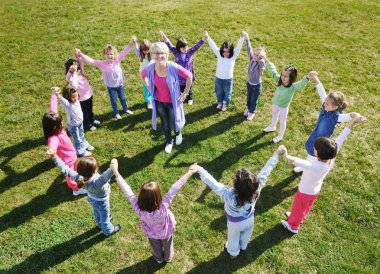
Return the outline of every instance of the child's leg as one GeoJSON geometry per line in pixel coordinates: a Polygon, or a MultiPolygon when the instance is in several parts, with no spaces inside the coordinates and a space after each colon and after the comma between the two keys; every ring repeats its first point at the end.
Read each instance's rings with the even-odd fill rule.
{"type": "Polygon", "coordinates": [[[67,125],[68,130],[70,134],[73,138],[74,146],[76,150],[78,156],[80,156],[84,155],[89,144],[84,137],[84,133],[83,124],[79,125],[81,126],[71,126],[67,125]]]}
{"type": "Polygon", "coordinates": [[[220,104],[222,104],[223,98],[223,83],[222,79],[220,79],[217,77],[215,77],[215,91],[217,99],[217,103],[220,104]]]}
{"type": "Polygon", "coordinates": [[[152,250],[152,254],[154,258],[157,262],[163,262],[164,256],[162,243],[161,241],[163,240],[155,239],[148,238],[152,250]]]}
{"type": "Polygon", "coordinates": [[[142,83],[142,87],[145,99],[147,103],[151,103],[152,102],[152,98],[150,93],[146,86],[145,87],[144,83],[142,83]]]}
{"type": "Polygon", "coordinates": [[[119,111],[117,105],[117,92],[116,88],[113,88],[107,87],[109,94],[110,98],[110,102],[114,113],[115,115],[119,114],[119,111]]]}
{"type": "Polygon", "coordinates": [[[170,144],[173,143],[173,140],[171,135],[170,122],[165,105],[165,104],[161,102],[155,101],[155,105],[156,111],[161,120],[161,123],[163,131],[165,136],[166,144],[170,144]]]}
{"type": "Polygon", "coordinates": [[[230,103],[232,95],[233,79],[224,79],[223,82],[223,103],[224,101],[227,106],[230,103]]]}
{"type": "MultiPolygon", "coordinates": [[[[66,177],[65,176],[68,187],[75,191],[79,190],[78,189],[77,183],[70,177],[66,177]]],[[[75,172],[76,170],[76,165],[75,163],[67,166],[70,166],[68,167],[74,170],[75,172]]]]}
{"type": "Polygon", "coordinates": [[[252,217],[242,222],[241,221],[243,227],[245,228],[241,231],[240,236],[239,244],[240,250],[246,250],[248,244],[254,228],[254,216],[252,216],[252,217]]]}
{"type": "Polygon", "coordinates": [[[249,83],[246,84],[251,86],[251,88],[252,90],[249,104],[248,109],[250,113],[255,113],[256,111],[257,104],[259,95],[260,95],[261,91],[261,84],[254,85],[250,85],[249,83]]]}
{"type": "Polygon", "coordinates": [[[124,112],[125,112],[129,109],[128,108],[126,100],[124,87],[123,85],[119,87],[115,90],[117,90],[117,94],[122,106],[124,112]]]}
{"type": "Polygon", "coordinates": [[[249,84],[248,80],[246,83],[247,87],[247,108],[250,113],[249,109],[250,109],[253,93],[253,85],[249,84]]]}
{"type": "Polygon", "coordinates": [[[114,231],[114,227],[111,222],[110,219],[110,200],[108,199],[105,201],[96,201],[96,203],[98,203],[99,214],[100,218],[100,226],[103,232],[106,236],[108,236],[114,231]]]}
{"type": "Polygon", "coordinates": [[[101,229],[101,224],[100,220],[101,220],[100,216],[100,212],[98,204],[96,203],[97,201],[93,199],[88,196],[87,195],[87,199],[89,203],[90,203],[93,208],[93,210],[95,221],[98,227],[101,229]]]}
{"type": "Polygon", "coordinates": [[[89,105],[88,107],[89,101],[91,99],[88,99],[84,101],[80,101],[81,108],[83,113],[83,125],[86,130],[90,128],[92,125],[91,126],[92,121],[89,116],[90,116],[89,111],[89,105]]]}
{"type": "Polygon", "coordinates": [[[288,107],[286,108],[279,108],[280,125],[280,126],[279,136],[283,137],[286,129],[286,122],[288,114],[289,109],[288,107]]]}
{"type": "Polygon", "coordinates": [[[276,105],[272,104],[272,119],[271,123],[269,127],[274,128],[275,130],[276,126],[278,119],[280,111],[280,108],[276,105]]]}
{"type": "Polygon", "coordinates": [[[93,105],[93,96],[91,96],[88,100],[88,110],[87,110],[89,114],[89,120],[91,124],[93,123],[95,119],[94,120],[93,105]]]}
{"type": "Polygon", "coordinates": [[[228,242],[226,248],[227,248],[227,252],[232,256],[238,256],[240,252],[239,239],[240,241],[241,226],[240,228],[239,222],[233,222],[227,221],[228,235],[228,242]]]}
{"type": "Polygon", "coordinates": [[[302,193],[298,190],[296,193],[292,207],[291,213],[288,219],[288,223],[292,229],[297,230],[298,230],[302,221],[305,220],[306,216],[310,210],[314,202],[318,196],[318,194],[314,195],[310,195],[302,193]]]}
{"type": "Polygon", "coordinates": [[[174,248],[173,239],[173,235],[172,235],[167,239],[162,240],[163,250],[164,254],[163,255],[163,260],[166,262],[170,262],[172,259],[174,255],[174,248]]]}

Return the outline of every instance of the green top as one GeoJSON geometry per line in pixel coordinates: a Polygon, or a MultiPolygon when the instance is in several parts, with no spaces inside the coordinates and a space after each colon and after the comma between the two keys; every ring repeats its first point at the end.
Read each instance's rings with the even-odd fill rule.
{"type": "MultiPolygon", "coordinates": [[[[277,87],[272,100],[272,104],[276,105],[281,108],[287,108],[289,105],[292,99],[295,92],[302,89],[306,86],[308,82],[308,78],[305,76],[302,80],[294,83],[289,87],[286,87],[282,85],[277,87]]],[[[267,66],[268,71],[272,74],[273,79],[278,83],[279,79],[280,79],[280,75],[277,71],[276,68],[273,63],[269,62],[267,66]]]]}

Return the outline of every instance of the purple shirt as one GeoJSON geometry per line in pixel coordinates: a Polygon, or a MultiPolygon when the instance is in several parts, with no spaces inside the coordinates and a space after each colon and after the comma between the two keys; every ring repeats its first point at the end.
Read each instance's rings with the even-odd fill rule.
{"type": "Polygon", "coordinates": [[[148,238],[157,239],[166,239],[170,237],[175,231],[175,226],[176,222],[173,214],[169,208],[171,202],[176,194],[179,190],[187,181],[181,178],[175,183],[172,186],[160,204],[160,208],[150,213],[146,211],[140,210],[137,199],[130,187],[120,175],[116,179],[122,190],[140,219],[141,227],[144,233],[148,238]]]}
{"type": "Polygon", "coordinates": [[[253,52],[249,39],[247,39],[246,42],[247,52],[250,60],[248,68],[248,81],[250,84],[255,85],[261,83],[261,78],[263,73],[265,69],[265,62],[260,56],[257,62],[253,58],[253,52]]]}
{"type": "Polygon", "coordinates": [[[101,69],[105,85],[108,87],[112,88],[116,88],[122,86],[124,83],[124,75],[122,69],[120,65],[121,61],[123,60],[130,50],[130,46],[128,44],[123,50],[115,59],[111,64],[109,63],[105,60],[95,60],[85,55],[83,55],[83,59],[88,63],[101,69]]]}
{"type": "MultiPolygon", "coordinates": [[[[188,52],[184,54],[180,51],[178,52],[175,46],[168,40],[166,43],[170,50],[173,54],[175,58],[175,63],[176,63],[183,67],[192,73],[193,77],[193,81],[195,81],[195,72],[194,72],[192,56],[204,43],[205,42],[201,39],[192,47],[188,49],[188,52]]],[[[181,77],[179,78],[180,82],[180,85],[186,85],[186,78],[181,77]]]]}

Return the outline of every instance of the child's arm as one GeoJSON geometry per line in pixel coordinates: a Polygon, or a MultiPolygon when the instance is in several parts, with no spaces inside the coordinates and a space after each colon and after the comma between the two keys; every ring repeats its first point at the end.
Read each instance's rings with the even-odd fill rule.
{"type": "Polygon", "coordinates": [[[99,60],[95,60],[88,56],[82,53],[81,50],[76,48],[75,50],[76,54],[76,56],[78,56],[82,57],[84,61],[91,65],[95,66],[99,68],[101,68],[101,65],[103,61],[99,60]]]}
{"type": "Polygon", "coordinates": [[[54,149],[48,149],[48,151],[46,153],[47,156],[53,160],[53,161],[56,165],[61,171],[64,175],[73,179],[76,181],[80,178],[79,174],[66,165],[56,154],[56,150],[54,149]]]}
{"type": "Polygon", "coordinates": [[[360,116],[355,117],[351,122],[341,133],[335,140],[339,151],[342,146],[344,141],[348,136],[352,130],[355,124],[359,123],[363,123],[367,120],[366,117],[360,115],[360,116]]]}
{"type": "Polygon", "coordinates": [[[258,179],[260,184],[258,190],[261,191],[262,187],[266,184],[267,180],[268,177],[273,169],[274,169],[278,162],[280,153],[283,153],[283,151],[279,149],[280,150],[276,151],[261,170],[258,175],[258,179]]]}
{"type": "Polygon", "coordinates": [[[347,122],[351,121],[357,117],[361,116],[361,114],[354,112],[349,113],[339,114],[338,118],[338,122],[347,122]]]}
{"type": "Polygon", "coordinates": [[[244,41],[244,36],[242,33],[240,38],[239,38],[237,46],[234,51],[234,55],[230,58],[236,60],[238,56],[239,55],[243,45],[244,41]]]}
{"type": "Polygon", "coordinates": [[[145,67],[140,73],[140,77],[143,83],[147,88],[150,93],[152,93],[150,87],[147,75],[147,71],[145,67]]]}
{"type": "Polygon", "coordinates": [[[60,92],[60,88],[58,87],[52,87],[51,92],[52,90],[52,93],[50,99],[50,106],[49,113],[53,113],[58,114],[58,98],[56,94],[58,91],[58,93],[60,92]]]}
{"type": "Polygon", "coordinates": [[[183,103],[188,95],[191,87],[193,78],[192,73],[181,66],[179,66],[178,71],[179,76],[183,78],[186,78],[186,85],[184,91],[180,96],[178,99],[179,102],[183,103]]]}
{"type": "Polygon", "coordinates": [[[313,165],[311,162],[289,155],[285,146],[281,145],[279,148],[279,151],[283,151],[280,154],[283,158],[287,160],[294,165],[297,166],[307,169],[316,169],[320,170],[320,166],[318,163],[313,165]]]}
{"type": "Polygon", "coordinates": [[[192,47],[188,50],[188,54],[193,55],[204,43],[203,37],[202,39],[201,39],[192,47]]]}
{"type": "Polygon", "coordinates": [[[322,104],[325,102],[326,96],[327,98],[326,92],[316,73],[312,71],[311,73],[310,71],[308,75],[310,80],[314,80],[316,83],[316,88],[321,100],[322,104]]]}
{"type": "Polygon", "coordinates": [[[126,56],[129,52],[131,48],[133,45],[132,41],[130,41],[129,44],[128,43],[116,58],[115,61],[117,62],[121,62],[126,56]]]}
{"type": "Polygon", "coordinates": [[[275,65],[269,61],[269,59],[265,57],[264,59],[266,60],[267,64],[267,69],[271,74],[273,79],[278,83],[279,79],[280,79],[280,75],[277,71],[275,65]]]}
{"type": "Polygon", "coordinates": [[[132,44],[134,51],[135,55],[139,58],[140,58],[140,52],[139,47],[138,45],[136,36],[132,36],[131,38],[132,42],[132,44]]]}
{"type": "MultiPolygon", "coordinates": [[[[207,34],[207,41],[210,47],[214,53],[217,57],[221,57],[220,52],[215,43],[209,35],[207,34]]],[[[206,34],[207,32],[205,32],[205,36],[206,34]]]]}
{"type": "Polygon", "coordinates": [[[160,31],[160,35],[161,41],[165,43],[168,47],[170,51],[170,53],[171,51],[173,55],[174,54],[178,53],[176,48],[167,37],[164,33],[165,32],[160,31]]]}
{"type": "Polygon", "coordinates": [[[243,32],[246,40],[246,47],[248,56],[250,61],[253,59],[253,52],[250,41],[249,37],[247,32],[243,32]]]}
{"type": "Polygon", "coordinates": [[[292,84],[292,86],[291,86],[294,91],[298,91],[304,89],[309,81],[309,80],[308,76],[304,76],[306,77],[303,77],[303,79],[299,81],[292,84]]]}

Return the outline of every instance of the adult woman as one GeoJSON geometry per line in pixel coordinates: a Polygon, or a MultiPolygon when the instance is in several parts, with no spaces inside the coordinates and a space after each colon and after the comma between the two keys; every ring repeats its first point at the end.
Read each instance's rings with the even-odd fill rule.
{"type": "Polygon", "coordinates": [[[148,65],[140,73],[142,80],[149,90],[154,100],[152,112],[152,126],[155,131],[156,129],[156,125],[157,113],[160,118],[166,142],[165,150],[166,154],[171,152],[173,145],[172,130],[174,130],[176,138],[176,145],[180,145],[182,142],[182,137],[181,130],[185,123],[185,118],[183,108],[183,103],[189,93],[192,82],[192,76],[191,72],[173,62],[169,61],[168,62],[169,50],[165,43],[161,42],[153,43],[150,50],[154,62],[148,65]],[[186,78],[186,87],[183,94],[180,93],[179,77],[186,78]]]}

